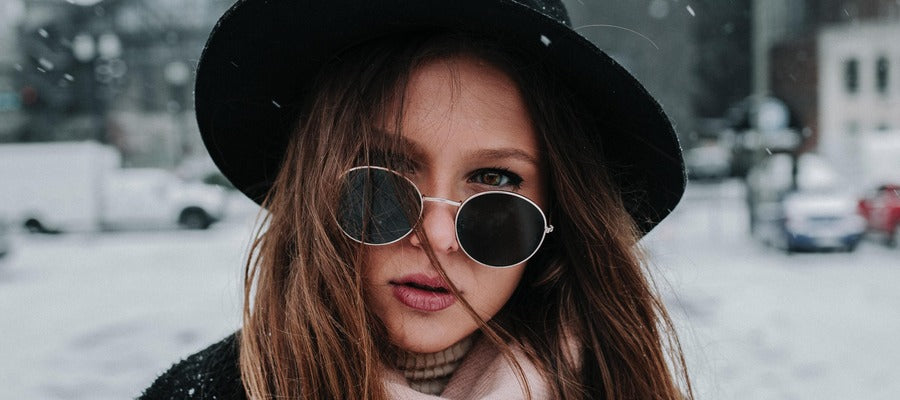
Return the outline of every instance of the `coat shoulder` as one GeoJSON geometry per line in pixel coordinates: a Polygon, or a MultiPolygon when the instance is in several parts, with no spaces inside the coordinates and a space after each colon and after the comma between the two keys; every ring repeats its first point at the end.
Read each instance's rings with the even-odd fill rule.
{"type": "Polygon", "coordinates": [[[197,353],[190,356],[174,365],[167,371],[158,377],[150,387],[146,389],[138,399],[143,400],[194,399],[217,399],[221,400],[238,399],[246,399],[240,376],[240,371],[238,362],[239,348],[238,333],[235,333],[197,353]]]}

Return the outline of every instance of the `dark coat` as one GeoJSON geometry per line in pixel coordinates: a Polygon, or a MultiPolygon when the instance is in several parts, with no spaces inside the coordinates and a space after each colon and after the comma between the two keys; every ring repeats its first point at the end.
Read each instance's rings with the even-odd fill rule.
{"type": "Polygon", "coordinates": [[[173,365],[170,369],[160,376],[156,380],[138,399],[143,400],[205,399],[228,400],[247,400],[240,377],[240,371],[238,363],[239,345],[236,334],[232,334],[221,341],[173,365]]]}

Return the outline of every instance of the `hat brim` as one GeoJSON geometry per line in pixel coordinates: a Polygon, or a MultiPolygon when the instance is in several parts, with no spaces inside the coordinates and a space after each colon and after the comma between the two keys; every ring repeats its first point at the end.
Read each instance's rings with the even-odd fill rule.
{"type": "Polygon", "coordinates": [[[284,105],[297,102],[308,90],[311,77],[340,50],[378,36],[444,28],[486,34],[514,43],[561,73],[564,80],[588,109],[602,115],[615,130],[596,133],[604,151],[597,157],[611,167],[613,177],[622,188],[626,208],[642,232],[647,233],[674,208],[683,194],[686,180],[680,146],[672,126],[662,109],[637,80],[607,55],[565,24],[517,2],[506,0],[378,0],[330,0],[326,1],[280,0],[257,1],[245,0],[239,2],[223,15],[211,34],[198,64],[195,93],[196,115],[203,140],[212,158],[221,171],[239,190],[258,203],[263,200],[278,172],[287,142],[288,127],[295,116],[284,105]]]}

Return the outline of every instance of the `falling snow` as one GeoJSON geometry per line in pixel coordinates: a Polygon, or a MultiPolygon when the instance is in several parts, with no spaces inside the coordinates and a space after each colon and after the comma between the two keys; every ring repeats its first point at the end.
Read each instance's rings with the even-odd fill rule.
{"type": "Polygon", "coordinates": [[[544,35],[540,35],[540,40],[545,46],[549,46],[551,44],[551,40],[546,36],[544,35]]]}
{"type": "Polygon", "coordinates": [[[686,8],[688,12],[689,12],[692,17],[696,16],[695,13],[695,12],[691,6],[689,5],[687,5],[686,8]]]}
{"type": "Polygon", "coordinates": [[[54,63],[44,58],[39,58],[38,62],[45,71],[49,71],[54,69],[54,63]]]}

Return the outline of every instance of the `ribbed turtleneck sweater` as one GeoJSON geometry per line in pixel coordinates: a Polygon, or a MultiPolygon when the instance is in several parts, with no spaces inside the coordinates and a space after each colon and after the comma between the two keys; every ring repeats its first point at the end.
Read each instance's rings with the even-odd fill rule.
{"type": "Polygon", "coordinates": [[[465,356],[471,348],[473,343],[473,337],[469,336],[446,349],[435,353],[418,353],[401,351],[396,356],[394,365],[403,375],[412,389],[425,394],[436,395],[442,393],[447,384],[465,356]]]}

